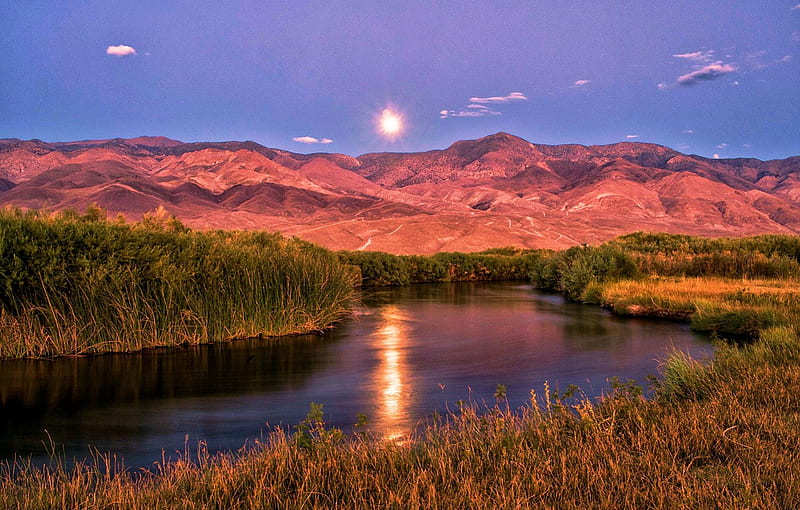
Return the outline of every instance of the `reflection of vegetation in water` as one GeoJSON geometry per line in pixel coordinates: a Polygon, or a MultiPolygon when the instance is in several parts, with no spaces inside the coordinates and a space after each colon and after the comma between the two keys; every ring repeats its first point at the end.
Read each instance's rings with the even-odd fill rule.
{"type": "Polygon", "coordinates": [[[107,477],[102,466],[82,466],[68,472],[59,465],[43,469],[19,466],[0,473],[0,493],[8,506],[145,506],[157,502],[163,506],[236,507],[411,507],[480,508],[554,507],[563,508],[737,508],[741,507],[794,508],[800,499],[800,391],[800,319],[798,295],[800,237],[768,236],[738,240],[700,240],[683,236],[634,234],[599,247],[579,247],[561,252],[537,252],[526,262],[532,282],[579,300],[599,302],[623,312],[691,319],[698,328],[749,334],[757,341],[741,346],[721,344],[714,360],[702,364],[677,353],[666,360],[653,400],[642,399],[640,390],[623,383],[599,403],[546,391],[522,410],[510,411],[499,405],[478,410],[466,407],[423,428],[406,442],[380,441],[361,435],[348,438],[339,433],[322,433],[319,420],[304,444],[278,430],[251,451],[208,457],[200,450],[195,463],[185,460],[166,465],[154,476],[133,476],[130,472],[107,477]]]}
{"type": "Polygon", "coordinates": [[[240,395],[245,388],[248,392],[270,391],[300,382],[324,360],[329,343],[314,335],[304,335],[287,340],[240,340],[230,344],[199,345],[162,352],[138,352],[121,356],[85,357],[67,357],[51,360],[14,360],[2,362],[0,373],[0,423],[7,419],[16,422],[20,417],[19,412],[30,418],[33,413],[63,412],[70,409],[83,409],[143,400],[233,394],[240,395]],[[114,384],[98,384],[98,381],[114,381],[114,384]]]}
{"type": "Polygon", "coordinates": [[[361,434],[349,437],[324,425],[321,413],[311,413],[296,436],[277,430],[250,450],[208,457],[202,448],[187,450],[187,458],[163,466],[151,477],[128,471],[107,477],[102,463],[65,472],[58,464],[44,469],[19,468],[0,473],[0,494],[7,506],[104,508],[111,506],[193,506],[205,508],[324,508],[334,506],[353,508],[468,508],[792,508],[800,498],[800,431],[796,417],[800,404],[800,339],[790,327],[763,333],[761,341],[745,348],[723,347],[710,365],[671,362],[654,400],[643,400],[638,389],[619,382],[616,392],[597,402],[546,390],[522,410],[507,411],[499,391],[497,404],[478,409],[467,406],[430,424],[405,441],[380,441],[361,434]]]}
{"type": "Polygon", "coordinates": [[[191,232],[173,218],[155,214],[134,225],[107,222],[98,211],[91,208],[85,217],[67,213],[53,215],[6,209],[0,215],[0,280],[0,357],[40,356],[135,350],[154,346],[215,341],[233,337],[285,334],[323,329],[346,314],[353,295],[351,268],[342,265],[332,253],[302,241],[285,239],[276,234],[235,232],[191,232]]]}

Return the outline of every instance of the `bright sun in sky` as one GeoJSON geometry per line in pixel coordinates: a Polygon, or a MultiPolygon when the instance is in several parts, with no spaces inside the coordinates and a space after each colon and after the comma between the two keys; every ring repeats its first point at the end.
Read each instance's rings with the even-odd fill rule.
{"type": "Polygon", "coordinates": [[[382,135],[390,139],[395,139],[403,131],[403,119],[399,114],[389,109],[384,109],[381,114],[379,121],[379,128],[382,135]]]}

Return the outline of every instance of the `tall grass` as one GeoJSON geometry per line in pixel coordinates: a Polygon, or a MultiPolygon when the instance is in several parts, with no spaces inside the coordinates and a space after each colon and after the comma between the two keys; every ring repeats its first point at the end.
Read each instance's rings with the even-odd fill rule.
{"type": "Polygon", "coordinates": [[[289,334],[323,329],[347,314],[353,297],[354,273],[330,252],[298,240],[287,239],[275,234],[235,232],[191,232],[171,218],[150,217],[138,224],[112,223],[95,216],[57,215],[8,209],[0,213],[0,358],[85,354],[112,351],[128,351],[151,347],[216,341],[237,337],[289,334]]]}
{"type": "Polygon", "coordinates": [[[188,449],[180,461],[156,466],[155,472],[132,472],[113,468],[113,457],[100,457],[67,472],[60,464],[36,470],[22,463],[0,469],[0,506],[19,508],[482,508],[793,508],[800,499],[800,393],[800,340],[790,327],[765,331],[763,342],[741,349],[727,346],[710,366],[688,361],[680,374],[672,374],[678,363],[672,361],[653,401],[623,387],[598,402],[552,394],[548,388],[539,396],[532,392],[530,405],[509,411],[501,394],[493,407],[466,406],[423,427],[402,441],[382,441],[362,432],[349,436],[325,427],[320,409],[316,407],[294,435],[278,429],[247,450],[210,457],[201,445],[188,449]]]}
{"type": "MultiPolygon", "coordinates": [[[[795,273],[761,279],[730,278],[726,263],[709,268],[708,278],[692,278],[679,263],[669,266],[675,272],[666,277],[644,271],[636,253],[669,237],[642,235],[637,249],[615,246],[583,247],[559,253],[541,253],[531,259],[530,273],[534,282],[580,299],[596,300],[623,313],[691,319],[696,327],[750,334],[757,340],[749,344],[720,344],[713,360],[697,361],[677,352],[664,360],[654,399],[643,399],[640,390],[623,383],[599,402],[551,393],[547,387],[539,397],[532,391],[530,405],[511,411],[499,387],[495,406],[467,406],[425,425],[401,441],[384,441],[361,432],[349,436],[325,427],[320,407],[315,407],[294,435],[278,429],[249,449],[209,457],[201,444],[180,460],[156,466],[154,472],[133,472],[118,468],[113,457],[97,455],[94,462],[66,470],[61,462],[41,469],[19,461],[0,468],[0,507],[21,508],[644,508],[796,508],[800,495],[800,301],[795,273]]],[[[756,246],[772,246],[788,267],[796,263],[793,240],[780,237],[756,246]]],[[[700,253],[710,245],[679,237],[684,249],[700,253]]]]}

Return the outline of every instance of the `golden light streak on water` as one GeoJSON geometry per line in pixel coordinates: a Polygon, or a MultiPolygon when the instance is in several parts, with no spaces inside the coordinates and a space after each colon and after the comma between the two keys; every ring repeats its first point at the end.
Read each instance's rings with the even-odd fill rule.
{"type": "Polygon", "coordinates": [[[373,423],[387,440],[396,440],[408,434],[412,426],[410,415],[410,397],[413,393],[409,379],[409,371],[407,359],[407,351],[410,340],[409,334],[410,328],[408,315],[398,306],[386,306],[380,312],[382,323],[371,337],[374,346],[378,352],[379,362],[373,376],[374,386],[380,395],[376,415],[373,423]]]}

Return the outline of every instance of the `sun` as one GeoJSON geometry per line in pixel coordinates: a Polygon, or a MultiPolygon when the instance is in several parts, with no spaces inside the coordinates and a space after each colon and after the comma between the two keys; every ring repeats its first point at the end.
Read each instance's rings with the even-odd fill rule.
{"type": "Polygon", "coordinates": [[[403,130],[403,119],[400,114],[387,108],[383,110],[380,116],[378,124],[380,133],[385,137],[393,140],[401,134],[403,130]]]}

